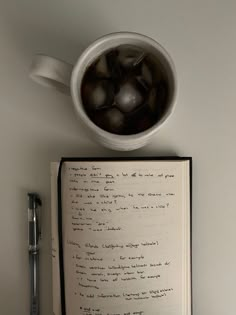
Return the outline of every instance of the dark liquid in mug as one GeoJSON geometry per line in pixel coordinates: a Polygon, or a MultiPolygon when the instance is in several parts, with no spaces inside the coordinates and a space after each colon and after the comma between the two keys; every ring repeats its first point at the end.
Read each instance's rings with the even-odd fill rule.
{"type": "Polygon", "coordinates": [[[105,53],[89,66],[82,81],[81,91],[83,104],[85,110],[89,118],[99,127],[111,133],[123,135],[130,135],[139,133],[149,128],[162,118],[165,113],[167,107],[169,90],[168,82],[164,71],[162,65],[155,60],[152,56],[139,48],[135,46],[122,45],[105,53]]]}

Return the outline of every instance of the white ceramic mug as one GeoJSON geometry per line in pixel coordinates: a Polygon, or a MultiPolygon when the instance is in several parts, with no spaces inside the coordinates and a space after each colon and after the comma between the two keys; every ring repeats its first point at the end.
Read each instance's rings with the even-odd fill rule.
{"type": "Polygon", "coordinates": [[[167,120],[173,111],[176,100],[177,88],[177,82],[174,64],[170,56],[162,46],[154,40],[146,36],[140,34],[129,32],[120,32],[106,35],[98,39],[89,46],[81,55],[78,59],[76,64],[73,66],[63,61],[44,55],[35,55],[30,71],[31,78],[42,85],[52,87],[64,93],[71,94],[75,110],[77,114],[99,142],[106,147],[116,150],[126,151],[136,149],[146,144],[167,120]],[[169,89],[167,109],[164,115],[151,127],[140,133],[129,135],[119,135],[108,132],[100,128],[91,121],[84,109],[81,96],[81,86],[84,75],[87,69],[100,55],[109,50],[124,44],[133,45],[142,48],[157,58],[162,65],[167,77],[169,89]]]}

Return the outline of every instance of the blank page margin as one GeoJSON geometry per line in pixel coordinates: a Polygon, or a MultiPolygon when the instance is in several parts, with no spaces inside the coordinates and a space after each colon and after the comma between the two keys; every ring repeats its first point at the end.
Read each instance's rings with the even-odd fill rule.
{"type": "Polygon", "coordinates": [[[53,315],[61,315],[61,304],[60,283],[59,260],[59,253],[58,230],[58,219],[57,202],[58,198],[57,197],[57,179],[59,163],[53,161],[51,164],[51,230],[52,244],[51,242],[52,250],[52,283],[53,315]]]}

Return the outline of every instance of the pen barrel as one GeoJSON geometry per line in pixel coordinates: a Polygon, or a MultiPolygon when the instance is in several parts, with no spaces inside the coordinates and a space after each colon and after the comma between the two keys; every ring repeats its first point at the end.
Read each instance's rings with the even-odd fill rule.
{"type": "Polygon", "coordinates": [[[32,249],[29,253],[30,271],[30,315],[39,315],[39,254],[38,250],[34,251],[32,249]]]}
{"type": "Polygon", "coordinates": [[[37,194],[33,193],[29,193],[28,196],[28,245],[29,253],[30,275],[30,315],[39,315],[39,245],[38,245],[40,234],[40,228],[39,224],[40,224],[39,220],[40,214],[38,207],[41,206],[41,201],[37,194]]]}

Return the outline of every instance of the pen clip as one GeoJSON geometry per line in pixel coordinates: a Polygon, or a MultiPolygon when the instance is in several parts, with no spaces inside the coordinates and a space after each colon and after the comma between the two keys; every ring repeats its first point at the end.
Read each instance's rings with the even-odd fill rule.
{"type": "Polygon", "coordinates": [[[36,218],[37,222],[36,227],[37,225],[37,234],[36,238],[37,240],[41,239],[41,210],[40,210],[42,203],[40,198],[38,194],[34,193],[28,193],[29,203],[29,209],[35,211],[36,218]]]}
{"type": "Polygon", "coordinates": [[[42,240],[40,239],[42,239],[41,230],[41,207],[42,203],[40,198],[37,195],[36,200],[36,210],[38,222],[38,239],[42,240]]]}

